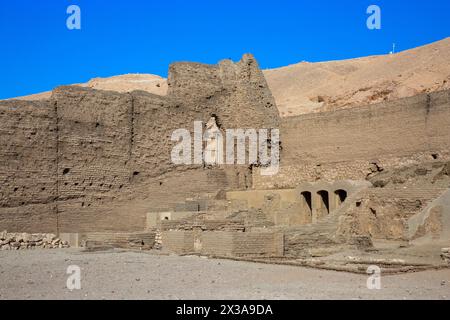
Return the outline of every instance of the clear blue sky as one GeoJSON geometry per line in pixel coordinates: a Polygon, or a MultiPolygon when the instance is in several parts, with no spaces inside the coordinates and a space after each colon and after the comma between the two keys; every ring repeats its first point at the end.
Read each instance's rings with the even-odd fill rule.
{"type": "Polygon", "coordinates": [[[450,37],[450,0],[337,0],[333,1],[319,0],[256,0],[252,1],[216,0],[193,1],[185,0],[113,0],[2,0],[0,4],[0,99],[46,91],[59,85],[84,82],[94,77],[103,77],[127,73],[149,73],[166,76],[168,65],[175,61],[194,61],[206,63],[215,63],[224,58],[239,59],[243,53],[253,53],[263,68],[272,68],[302,61],[325,61],[388,53],[394,41],[400,51],[450,37]],[[382,30],[369,30],[366,26],[366,9],[371,4],[377,4],[382,10],[382,30]],[[68,30],[66,26],[66,8],[74,3],[81,8],[81,30],[68,30]]]}

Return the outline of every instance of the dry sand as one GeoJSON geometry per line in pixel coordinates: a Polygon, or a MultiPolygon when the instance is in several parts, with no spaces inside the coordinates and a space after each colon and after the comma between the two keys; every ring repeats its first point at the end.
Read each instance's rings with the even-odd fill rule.
{"type": "Polygon", "coordinates": [[[83,252],[79,249],[0,251],[0,299],[450,299],[450,270],[428,271],[397,275],[381,276],[381,290],[368,290],[366,284],[367,276],[341,272],[329,271],[282,265],[272,265],[228,260],[210,259],[193,256],[158,255],[151,252],[138,252],[118,250],[111,251],[83,252]],[[66,286],[67,277],[66,270],[69,265],[78,265],[81,269],[81,290],[70,291],[66,286]]]}

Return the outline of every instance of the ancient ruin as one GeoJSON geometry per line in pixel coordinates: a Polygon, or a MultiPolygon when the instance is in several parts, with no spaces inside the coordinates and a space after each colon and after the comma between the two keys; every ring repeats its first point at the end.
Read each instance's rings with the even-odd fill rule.
{"type": "MultiPolygon", "coordinates": [[[[164,250],[181,254],[192,254],[366,272],[364,266],[375,262],[392,272],[447,267],[450,241],[450,91],[446,90],[368,105],[281,118],[265,78],[252,55],[246,55],[237,63],[225,60],[214,66],[195,63],[175,63],[170,66],[167,95],[159,95],[141,91],[123,93],[73,86],[60,87],[44,100],[0,100],[1,133],[0,138],[0,230],[17,233],[48,233],[69,246],[105,246],[164,250]],[[260,165],[176,165],[171,162],[170,154],[175,142],[170,139],[172,132],[180,128],[192,128],[194,121],[202,121],[206,127],[219,131],[236,128],[279,129],[281,142],[280,169],[276,175],[260,175],[260,165]]],[[[214,158],[215,139],[206,140],[208,158],[214,158]]],[[[34,245],[19,245],[24,236],[18,236],[13,248],[28,248],[34,245]]],[[[13,249],[5,233],[0,244],[7,249],[13,249]]]]}

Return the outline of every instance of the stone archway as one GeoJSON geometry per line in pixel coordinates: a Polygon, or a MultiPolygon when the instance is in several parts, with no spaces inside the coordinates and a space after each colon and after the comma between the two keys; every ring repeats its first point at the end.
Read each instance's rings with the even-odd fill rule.
{"type": "Polygon", "coordinates": [[[328,191],[324,190],[321,190],[317,192],[316,211],[316,218],[319,219],[329,214],[330,210],[330,206],[329,195],[328,191]]]}
{"type": "Polygon", "coordinates": [[[339,189],[334,192],[335,197],[335,208],[339,207],[346,199],[348,195],[347,191],[342,189],[339,189]]]}
{"type": "Polygon", "coordinates": [[[301,191],[301,206],[302,214],[304,214],[309,222],[312,222],[313,209],[312,204],[312,196],[311,192],[307,191],[303,191],[302,193],[301,191]]]}

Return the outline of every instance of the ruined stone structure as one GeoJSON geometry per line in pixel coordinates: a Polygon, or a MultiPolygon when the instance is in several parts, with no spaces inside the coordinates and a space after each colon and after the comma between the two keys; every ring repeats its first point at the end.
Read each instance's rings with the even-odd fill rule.
{"type": "Polygon", "coordinates": [[[199,194],[214,194],[221,190],[250,188],[251,184],[251,170],[247,167],[207,168],[197,165],[173,165],[170,155],[175,142],[170,140],[172,132],[180,127],[193,131],[194,120],[206,123],[213,115],[221,128],[277,128],[279,119],[277,110],[264,78],[252,56],[245,56],[236,64],[226,60],[215,66],[190,63],[178,63],[171,66],[169,72],[169,90],[166,97],[140,92],[125,94],[74,87],[61,87],[54,90],[51,99],[42,102],[0,101],[0,114],[2,126],[0,178],[1,182],[0,211],[0,229],[35,232],[51,232],[138,231],[144,229],[146,212],[164,209],[173,209],[176,203],[199,194]]]}
{"type": "MultiPolygon", "coordinates": [[[[338,111],[309,114],[281,119],[265,80],[253,57],[247,54],[237,63],[226,60],[214,66],[191,63],[177,63],[170,66],[167,97],[138,91],[123,93],[93,90],[74,86],[57,88],[50,99],[43,101],[0,101],[1,134],[0,169],[0,228],[13,232],[52,232],[58,234],[81,234],[80,238],[121,244],[131,238],[134,245],[155,240],[164,248],[180,253],[194,253],[221,256],[246,257],[250,256],[285,257],[314,256],[320,248],[331,253],[345,248],[368,249],[378,240],[407,242],[409,246],[433,242],[438,245],[450,242],[450,91],[444,91],[338,111]],[[260,167],[252,165],[174,165],[169,155],[176,142],[170,139],[173,131],[184,127],[192,132],[194,121],[202,121],[204,125],[217,131],[239,128],[279,128],[281,133],[281,166],[278,175],[259,175],[260,167]],[[109,234],[118,234],[116,241],[109,234]]],[[[215,158],[216,140],[211,138],[205,142],[208,157],[215,158]]]]}

